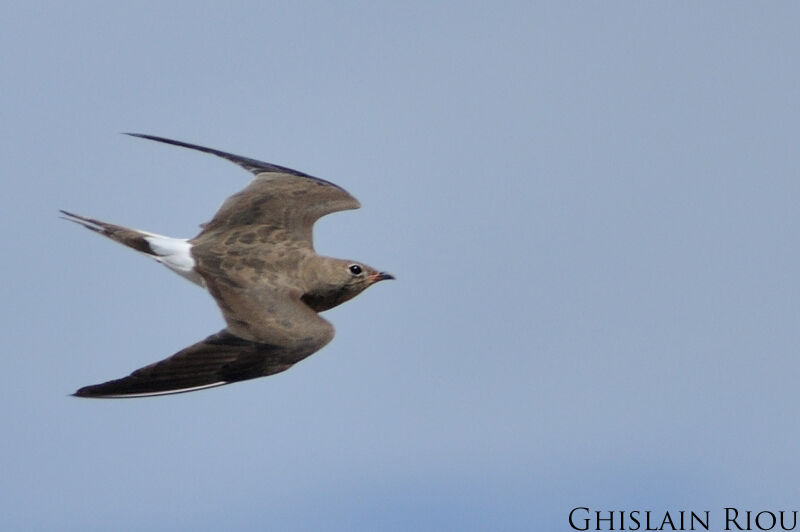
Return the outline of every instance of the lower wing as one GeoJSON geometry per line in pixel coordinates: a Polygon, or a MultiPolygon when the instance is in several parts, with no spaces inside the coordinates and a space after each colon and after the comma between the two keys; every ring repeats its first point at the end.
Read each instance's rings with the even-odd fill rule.
{"type": "Polygon", "coordinates": [[[137,370],[127,377],[81,388],[74,395],[78,397],[95,398],[128,398],[154,396],[189,392],[279,373],[289,368],[302,357],[290,353],[283,347],[246,340],[224,330],[182,350],[168,358],[137,370]]]}

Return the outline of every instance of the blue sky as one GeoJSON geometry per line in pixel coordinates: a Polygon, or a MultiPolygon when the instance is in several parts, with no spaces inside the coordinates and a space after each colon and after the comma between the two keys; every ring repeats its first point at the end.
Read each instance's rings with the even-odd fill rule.
{"type": "Polygon", "coordinates": [[[4,340],[0,522],[3,530],[566,530],[570,508],[673,510],[794,509],[799,495],[797,350],[800,334],[798,229],[799,9],[791,3],[420,3],[158,3],[45,2],[5,6],[0,35],[4,249],[2,296],[4,340]],[[319,253],[364,261],[398,276],[327,314],[338,335],[324,350],[283,374],[203,392],[145,400],[87,401],[68,396],[78,387],[118,377],[220,330],[223,322],[210,296],[160,266],[57,218],[59,208],[173,236],[193,236],[226,197],[245,186],[249,176],[233,165],[206,155],[119,135],[122,130],[164,135],[295,168],[338,183],[362,201],[363,209],[330,215],[318,223],[315,236],[319,253]]]}

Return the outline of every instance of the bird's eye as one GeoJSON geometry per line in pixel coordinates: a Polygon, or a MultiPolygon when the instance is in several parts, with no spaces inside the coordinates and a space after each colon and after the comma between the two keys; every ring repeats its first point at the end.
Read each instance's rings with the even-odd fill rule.
{"type": "Polygon", "coordinates": [[[356,275],[358,275],[362,273],[362,267],[357,264],[353,264],[349,266],[349,270],[351,274],[356,275]]]}

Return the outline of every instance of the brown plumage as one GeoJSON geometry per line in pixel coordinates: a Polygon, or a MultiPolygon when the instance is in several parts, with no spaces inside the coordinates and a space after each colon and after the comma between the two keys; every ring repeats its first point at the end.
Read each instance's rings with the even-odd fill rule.
{"type": "Polygon", "coordinates": [[[74,394],[81,397],[137,397],[186,392],[274,374],[285,370],[329,343],[335,333],[332,325],[317,314],[349,300],[376,282],[394,277],[362,263],[319,256],[313,250],[312,231],[316,219],[333,212],[359,208],[359,202],[338,185],[287,168],[195,145],[148,135],[130,134],[135,136],[210,153],[232,161],[256,176],[246,188],[227,199],[215,215],[192,240],[178,239],[116,225],[62,211],[65,218],[147,255],[195,283],[208,289],[220,308],[227,325],[225,329],[161,361],[137,370],[127,377],[82,388],[74,394]]]}

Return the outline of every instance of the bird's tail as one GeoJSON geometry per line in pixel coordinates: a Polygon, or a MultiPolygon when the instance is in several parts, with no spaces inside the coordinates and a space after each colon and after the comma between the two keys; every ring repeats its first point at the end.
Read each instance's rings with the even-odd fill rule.
{"type": "Polygon", "coordinates": [[[92,218],[82,216],[62,210],[59,211],[63,218],[78,224],[90,230],[105,236],[114,241],[148,255],[157,257],[158,255],[147,239],[158,236],[147,232],[129,228],[105,222],[92,218]]]}
{"type": "Polygon", "coordinates": [[[185,239],[169,237],[113,224],[61,210],[62,217],[68,220],[151,257],[163,264],[180,275],[199,285],[203,286],[203,282],[194,270],[194,260],[191,254],[191,243],[185,239]]]}

